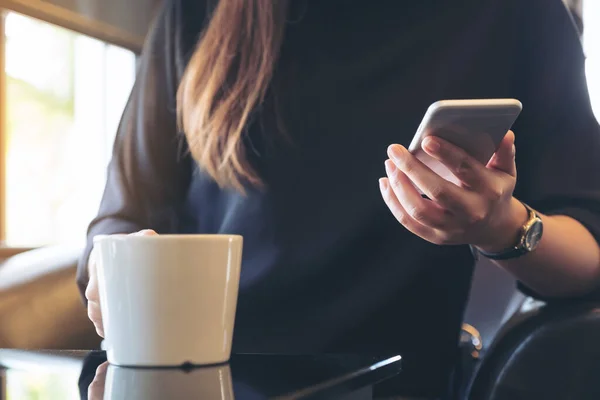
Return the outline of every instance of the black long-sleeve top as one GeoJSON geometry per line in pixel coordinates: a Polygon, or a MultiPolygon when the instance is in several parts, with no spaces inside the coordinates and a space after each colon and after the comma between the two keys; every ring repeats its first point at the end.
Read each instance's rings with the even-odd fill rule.
{"type": "Polygon", "coordinates": [[[97,218],[90,224],[88,247],[79,268],[78,281],[82,289],[88,280],[86,265],[93,235],[131,232],[150,227],[161,233],[223,233],[244,235],[245,245],[234,340],[234,352],[335,352],[400,353],[404,356],[403,386],[418,394],[444,392],[455,357],[457,339],[474,263],[468,246],[435,246],[409,233],[392,216],[380,196],[378,178],[383,176],[387,145],[394,143],[408,145],[427,107],[435,100],[469,98],[518,98],[525,107],[514,128],[516,134],[518,181],[515,196],[544,213],[570,215],[583,223],[597,238],[600,232],[600,130],[590,107],[584,72],[584,56],[574,25],[560,0],[421,0],[415,1],[293,0],[282,51],[268,100],[244,138],[250,159],[267,184],[264,189],[249,189],[247,196],[220,188],[190,159],[184,135],[177,131],[175,93],[184,68],[209,17],[211,4],[200,0],[167,0],[146,41],[137,78],[119,128],[104,195],[97,218]],[[283,139],[275,112],[280,116],[289,139],[283,139]]]}

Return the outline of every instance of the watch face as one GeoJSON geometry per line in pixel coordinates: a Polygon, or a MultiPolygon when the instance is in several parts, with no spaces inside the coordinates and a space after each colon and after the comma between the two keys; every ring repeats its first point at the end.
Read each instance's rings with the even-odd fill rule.
{"type": "Polygon", "coordinates": [[[538,245],[541,239],[543,231],[543,224],[540,220],[535,221],[526,234],[524,244],[525,248],[529,251],[533,251],[538,245]]]}

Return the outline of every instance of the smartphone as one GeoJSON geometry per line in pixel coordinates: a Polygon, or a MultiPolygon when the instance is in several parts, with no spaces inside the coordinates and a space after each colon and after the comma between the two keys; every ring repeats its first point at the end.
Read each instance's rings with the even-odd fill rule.
{"type": "Polygon", "coordinates": [[[443,100],[435,102],[429,107],[410,144],[408,150],[424,163],[441,176],[450,181],[460,184],[458,180],[442,163],[426,154],[422,149],[422,141],[428,136],[437,136],[463,149],[477,160],[483,164],[487,164],[498,148],[502,140],[514,123],[522,110],[522,103],[515,99],[474,99],[472,100],[443,100]]]}

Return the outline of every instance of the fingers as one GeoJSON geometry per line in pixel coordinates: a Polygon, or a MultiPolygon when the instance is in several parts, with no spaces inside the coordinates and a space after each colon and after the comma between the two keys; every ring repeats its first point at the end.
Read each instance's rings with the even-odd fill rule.
{"type": "MultiPolygon", "coordinates": [[[[99,293],[97,273],[96,250],[94,247],[90,253],[88,266],[89,276],[89,280],[88,285],[86,288],[85,295],[88,301],[99,302],[99,293]]],[[[158,235],[155,231],[150,229],[146,229],[131,234],[129,235],[136,236],[151,236],[158,235]]]]}
{"type": "Polygon", "coordinates": [[[99,293],[97,276],[96,261],[96,250],[97,249],[93,248],[90,254],[89,258],[88,267],[89,279],[88,284],[86,288],[85,295],[88,301],[99,302],[99,293]]]}
{"type": "Polygon", "coordinates": [[[95,302],[88,301],[87,311],[88,317],[93,323],[97,333],[100,337],[104,338],[103,322],[100,304],[95,302]]]}
{"type": "Polygon", "coordinates": [[[94,378],[88,387],[88,400],[103,400],[105,391],[105,384],[108,365],[108,362],[105,362],[97,368],[94,378]]]}
{"type": "Polygon", "coordinates": [[[501,171],[514,177],[517,175],[515,159],[515,134],[511,131],[508,132],[503,139],[498,149],[488,164],[488,167],[501,171]]]}
{"type": "Polygon", "coordinates": [[[137,232],[130,234],[133,236],[154,236],[159,234],[154,231],[155,230],[149,229],[144,229],[146,230],[141,230],[137,232]]]}
{"type": "Polygon", "coordinates": [[[100,304],[98,283],[96,263],[96,250],[93,248],[90,254],[88,266],[89,274],[89,280],[85,292],[85,296],[88,301],[87,306],[87,311],[88,317],[94,324],[96,331],[99,336],[104,337],[101,309],[100,304]]]}
{"type": "Polygon", "coordinates": [[[423,142],[423,151],[446,166],[463,184],[458,186],[437,174],[402,146],[394,144],[388,148],[388,156],[392,159],[385,162],[388,177],[380,180],[381,192],[388,207],[399,222],[411,232],[430,242],[441,245],[475,243],[485,232],[495,234],[494,228],[490,228],[490,221],[497,215],[506,209],[507,200],[511,199],[516,179],[516,170],[514,158],[514,134],[510,131],[503,140],[494,156],[486,166],[461,149],[440,138],[430,137],[423,142]],[[430,200],[423,199],[415,187],[419,188],[430,200]]]}
{"type": "Polygon", "coordinates": [[[405,210],[398,200],[392,189],[388,178],[381,178],[379,181],[382,196],[386,204],[396,219],[407,229],[414,234],[421,237],[427,237],[434,236],[435,232],[433,228],[425,226],[414,220],[405,210]]]}
{"type": "MultiPolygon", "coordinates": [[[[99,336],[104,337],[102,314],[100,305],[100,301],[98,281],[97,271],[96,250],[95,247],[90,254],[88,266],[89,274],[89,281],[85,291],[85,296],[88,301],[87,309],[88,317],[92,321],[99,336]]],[[[146,229],[130,234],[132,236],[151,236],[158,235],[154,230],[146,229]]]]}
{"type": "Polygon", "coordinates": [[[470,206],[471,200],[468,192],[438,175],[426,166],[419,160],[411,154],[402,146],[396,144],[388,147],[388,155],[393,161],[396,167],[400,170],[423,191],[425,195],[436,202],[443,208],[455,212],[464,213],[470,206]]]}
{"type": "Polygon", "coordinates": [[[438,137],[430,136],[423,141],[423,150],[428,154],[442,163],[467,187],[474,189],[484,186],[489,177],[489,172],[485,166],[462,149],[438,137]]]}
{"type": "MultiPolygon", "coordinates": [[[[93,322],[97,333],[100,337],[104,337],[103,323],[100,300],[97,271],[96,249],[94,248],[90,254],[88,266],[89,276],[89,280],[85,292],[85,296],[88,302],[87,309],[88,318],[93,322]]],[[[130,235],[143,236],[150,236],[157,235],[156,231],[150,230],[143,230],[130,235]]]]}
{"type": "Polygon", "coordinates": [[[450,228],[450,223],[449,212],[444,210],[435,203],[422,197],[405,174],[397,168],[391,160],[386,160],[385,165],[388,181],[393,193],[405,212],[414,220],[420,224],[435,228],[450,228]]]}

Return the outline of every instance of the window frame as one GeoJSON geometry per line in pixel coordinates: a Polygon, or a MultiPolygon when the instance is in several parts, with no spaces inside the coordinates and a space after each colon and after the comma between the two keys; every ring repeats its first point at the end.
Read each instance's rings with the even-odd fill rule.
{"type": "Polygon", "coordinates": [[[5,65],[6,67],[5,52],[6,37],[5,30],[6,10],[0,7],[0,244],[0,248],[5,247],[4,243],[6,236],[5,227],[6,229],[6,141],[6,99],[7,95],[5,65]]]}
{"type": "Polygon", "coordinates": [[[57,26],[94,38],[107,43],[116,45],[128,49],[139,55],[145,38],[120,28],[101,21],[90,18],[79,14],[75,11],[55,5],[47,1],[35,0],[0,0],[0,9],[4,13],[7,11],[13,11],[48,23],[57,26]]]}

